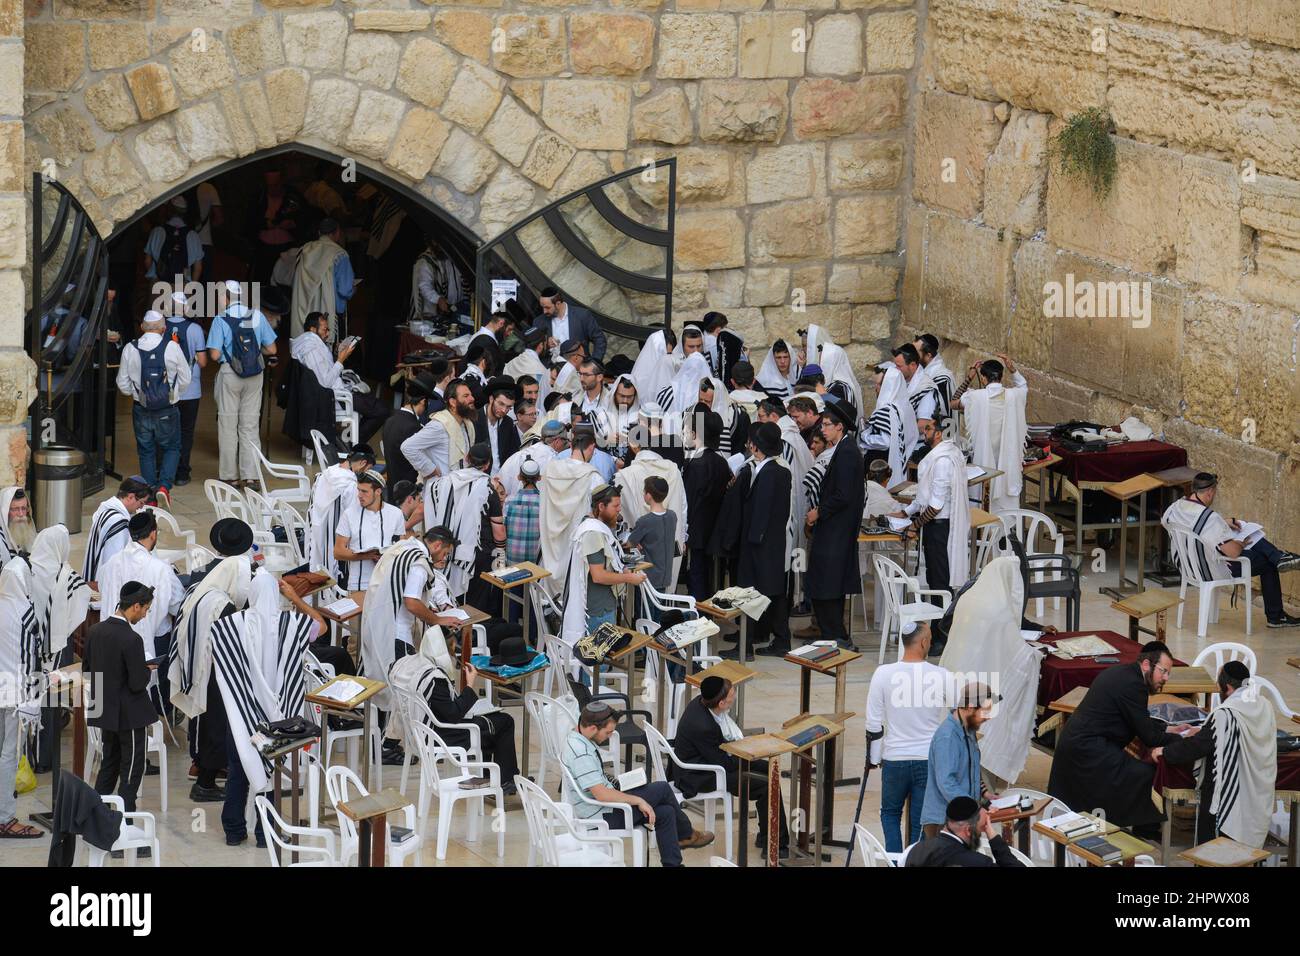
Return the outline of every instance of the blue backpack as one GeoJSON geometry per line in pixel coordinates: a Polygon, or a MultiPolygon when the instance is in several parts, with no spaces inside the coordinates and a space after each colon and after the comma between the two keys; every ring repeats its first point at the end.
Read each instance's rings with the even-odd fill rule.
{"type": "Polygon", "coordinates": [[[170,341],[175,342],[181,349],[186,359],[187,364],[194,365],[194,359],[188,337],[189,328],[198,324],[187,319],[179,323],[168,321],[167,326],[168,337],[170,341]]]}
{"type": "Polygon", "coordinates": [[[165,352],[170,340],[164,336],[159,344],[150,350],[144,350],[137,339],[135,345],[140,357],[141,367],[141,403],[146,410],[162,410],[171,406],[170,398],[171,384],[168,379],[165,361],[165,352]]]}
{"type": "Polygon", "coordinates": [[[247,327],[243,324],[243,320],[223,313],[221,317],[230,328],[231,342],[226,354],[227,362],[236,375],[243,378],[252,377],[259,374],[264,370],[261,350],[257,336],[256,329],[247,327]]]}

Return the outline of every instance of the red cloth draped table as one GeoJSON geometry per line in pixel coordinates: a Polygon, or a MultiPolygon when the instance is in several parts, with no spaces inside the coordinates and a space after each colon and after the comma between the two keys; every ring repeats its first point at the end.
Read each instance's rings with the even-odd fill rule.
{"type": "MultiPolygon", "coordinates": [[[[1116,664],[1099,663],[1093,658],[1083,658],[1072,660],[1064,660],[1048,654],[1041,663],[1038,693],[1038,704],[1042,709],[1078,686],[1089,686],[1102,671],[1116,664]]],[[[1133,663],[1137,658],[1142,645],[1110,630],[1092,630],[1094,631],[1060,632],[1055,635],[1045,635],[1040,638],[1041,643],[1052,645],[1059,639],[1087,635],[1094,635],[1110,644],[1114,648],[1120,664],[1133,663]]],[[[1182,661],[1174,660],[1174,666],[1184,666],[1182,661]]]]}
{"type": "MultiPolygon", "coordinates": [[[[1162,795],[1166,789],[1196,789],[1198,785],[1193,771],[1195,765],[1187,764],[1168,764],[1162,756],[1156,763],[1156,773],[1152,785],[1155,792],[1162,795]]],[[[1300,790],[1300,752],[1278,754],[1275,790],[1300,790]]]]}
{"type": "Polygon", "coordinates": [[[1105,451],[1087,452],[1072,452],[1056,442],[1048,440],[1045,447],[1062,459],[1050,468],[1077,485],[1081,482],[1109,483],[1123,481],[1144,473],[1151,473],[1187,465],[1187,453],[1185,449],[1171,444],[1154,440],[1122,443],[1110,446],[1105,451]]]}

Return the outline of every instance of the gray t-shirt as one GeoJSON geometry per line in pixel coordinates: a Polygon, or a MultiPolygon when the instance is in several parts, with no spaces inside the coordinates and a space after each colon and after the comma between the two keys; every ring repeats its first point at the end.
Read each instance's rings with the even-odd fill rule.
{"type": "Polygon", "coordinates": [[[650,583],[658,590],[666,590],[670,581],[674,556],[674,549],[677,519],[675,512],[668,510],[662,513],[649,512],[641,516],[627,539],[628,546],[640,546],[653,567],[646,571],[650,583]]]}
{"type": "MultiPolygon", "coordinates": [[[[589,618],[615,611],[617,606],[613,586],[598,584],[589,577],[587,583],[586,613],[589,618]]],[[[584,539],[588,564],[601,567],[608,567],[605,551],[601,545],[601,537],[596,534],[589,534],[584,539]]]]}

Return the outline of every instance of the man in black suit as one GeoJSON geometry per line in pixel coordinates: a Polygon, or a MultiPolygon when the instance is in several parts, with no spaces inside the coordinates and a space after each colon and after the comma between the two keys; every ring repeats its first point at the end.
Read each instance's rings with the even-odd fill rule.
{"type": "Polygon", "coordinates": [[[821,418],[821,434],[834,449],[821,482],[817,507],[809,510],[805,519],[810,535],[805,583],[823,639],[834,639],[842,649],[856,650],[844,623],[845,597],[860,591],[861,583],[858,573],[858,537],[865,505],[864,457],[851,433],[856,429],[857,411],[851,403],[827,393],[824,397],[825,411],[821,418]]]}
{"type": "Polygon", "coordinates": [[[543,314],[534,318],[533,325],[558,342],[575,340],[586,344],[586,355],[602,360],[606,351],[606,336],[596,320],[586,308],[572,307],[565,301],[564,295],[557,287],[549,286],[543,289],[539,298],[543,314]]]}
{"type": "MultiPolygon", "coordinates": [[[[700,695],[688,703],[679,721],[673,747],[681,762],[718,766],[724,769],[728,793],[739,796],[739,761],[721,749],[723,742],[740,739],[744,735],[729,714],[736,696],[735,688],[731,681],[717,676],[708,676],[700,684],[700,695]]],[[[754,761],[748,766],[749,798],[754,801],[758,820],[757,848],[765,850],[768,821],[767,804],[768,766],[766,761],[754,761]]],[[[686,799],[717,788],[716,775],[706,771],[676,769],[674,781],[686,799]]],[[[784,809],[778,812],[780,857],[788,857],[789,833],[784,809]]]]}
{"type": "Polygon", "coordinates": [[[428,417],[430,400],[436,385],[435,379],[426,372],[406,382],[404,392],[404,401],[401,409],[386,420],[382,432],[387,481],[390,489],[402,480],[415,482],[419,475],[401,451],[401,443],[420,430],[428,417]]]}
{"type": "Polygon", "coordinates": [[[1012,868],[1025,866],[1013,854],[991,821],[989,813],[970,797],[962,796],[953,799],[946,807],[946,826],[933,837],[920,841],[907,855],[905,867],[991,867],[1012,868]],[[993,859],[976,850],[981,832],[988,837],[993,859]]]}
{"type": "Polygon", "coordinates": [[[136,581],[128,581],[121,589],[116,613],[92,627],[86,638],[82,670],[90,681],[91,694],[86,723],[101,730],[102,738],[102,764],[94,787],[100,795],[118,791],[127,813],[135,810],[136,798],[146,765],[147,728],[159,719],[147,693],[151,668],[146,662],[143,642],[132,626],[146,616],[153,599],[153,588],[136,581]]]}
{"type": "Polygon", "coordinates": [[[501,465],[519,450],[522,444],[522,439],[510,412],[520,397],[520,389],[509,375],[492,378],[486,385],[484,407],[480,408],[475,424],[474,444],[482,443],[489,445],[492,451],[492,462],[490,473],[495,476],[500,471],[501,465]]]}

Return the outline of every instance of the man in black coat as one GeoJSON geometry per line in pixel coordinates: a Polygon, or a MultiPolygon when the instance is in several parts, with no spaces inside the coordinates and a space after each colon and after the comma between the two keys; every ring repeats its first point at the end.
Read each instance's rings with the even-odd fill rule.
{"type": "MultiPolygon", "coordinates": [[[[756,646],[766,643],[773,634],[771,644],[760,652],[770,656],[783,656],[790,651],[789,614],[786,561],[789,555],[787,528],[790,515],[792,476],[782,456],[782,443],[779,428],[773,423],[762,423],[752,430],[748,444],[753,461],[742,473],[742,479],[741,533],[736,584],[742,587],[752,587],[771,600],[769,605],[757,622],[749,648],[750,660],[756,646]]],[[[738,648],[721,656],[736,657],[738,648]]]]}
{"type": "Polygon", "coordinates": [[[713,553],[709,547],[720,515],[724,497],[733,477],[726,459],[718,451],[723,426],[721,416],[709,410],[702,417],[702,433],[695,439],[703,445],[687,458],[683,472],[683,484],[687,500],[689,565],[688,573],[690,594],[698,601],[711,597],[717,589],[713,573],[713,553]]]}
{"type": "Polygon", "coordinates": [[[94,788],[101,795],[117,791],[128,813],[135,810],[137,793],[145,771],[147,746],[147,728],[159,719],[147,692],[152,669],[146,664],[143,641],[131,626],[146,616],[153,599],[153,589],[137,581],[128,581],[121,589],[117,612],[90,629],[85,642],[82,670],[90,682],[91,694],[87,712],[87,724],[100,729],[102,736],[102,763],[94,788]]]}
{"type": "Polygon", "coordinates": [[[603,360],[606,350],[606,337],[593,315],[585,308],[569,305],[563,293],[557,287],[545,287],[538,298],[544,313],[534,318],[533,325],[558,342],[574,340],[585,344],[587,356],[603,360]]]}
{"type": "Polygon", "coordinates": [[[1047,792],[1075,810],[1090,811],[1098,806],[1104,808],[1107,819],[1120,826],[1140,828],[1139,835],[1156,835],[1162,816],[1152,803],[1151,792],[1156,765],[1130,756],[1124,749],[1135,737],[1151,749],[1180,741],[1183,725],[1172,727],[1148,715],[1148,697],[1161,691],[1174,664],[1167,646],[1154,640],[1144,645],[1136,663],[1114,665],[1099,674],[1062,732],[1054,754],[1047,792]]]}
{"type": "Polygon", "coordinates": [[[806,523],[810,536],[805,584],[822,638],[835,640],[841,648],[856,650],[844,623],[845,597],[860,590],[857,540],[865,505],[864,464],[862,454],[851,434],[856,426],[857,412],[853,405],[828,393],[825,397],[825,411],[821,419],[821,433],[834,449],[820,486],[818,507],[807,512],[806,523]]]}
{"type": "MultiPolygon", "coordinates": [[[[465,687],[456,693],[449,680],[435,679],[427,684],[426,699],[432,713],[441,724],[472,724],[478,727],[483,759],[499,765],[503,787],[506,793],[515,793],[514,777],[518,774],[513,717],[502,710],[469,718],[468,713],[479,701],[477,687],[480,678],[478,670],[468,663],[463,666],[465,687]]],[[[470,747],[472,740],[468,729],[436,727],[436,731],[448,747],[470,747]]]]}
{"type": "Polygon", "coordinates": [[[490,473],[495,476],[499,472],[501,465],[519,450],[522,444],[522,438],[510,412],[514,405],[521,397],[521,389],[510,376],[499,376],[489,380],[484,390],[485,400],[477,415],[474,442],[491,446],[493,460],[490,473]]]}
{"type": "MultiPolygon", "coordinates": [[[[725,770],[727,792],[739,796],[739,760],[721,749],[723,742],[741,738],[741,733],[729,713],[736,696],[733,682],[717,676],[709,676],[700,683],[700,695],[688,703],[679,720],[673,748],[681,762],[719,766],[725,770]],[[724,733],[724,726],[730,730],[730,735],[724,733]]],[[[768,766],[766,761],[755,761],[749,764],[749,798],[754,801],[759,823],[756,847],[765,850],[768,821],[767,804],[768,766]]],[[[714,790],[717,785],[715,775],[706,771],[675,769],[674,780],[684,797],[689,799],[697,794],[714,790]]],[[[782,809],[778,814],[780,856],[788,856],[789,836],[786,815],[782,809]]]]}
{"type": "Polygon", "coordinates": [[[907,854],[906,867],[995,867],[1012,868],[1025,866],[1013,854],[991,821],[987,810],[982,809],[975,800],[967,796],[960,796],[950,801],[946,809],[946,825],[938,834],[919,843],[907,854]],[[978,852],[977,848],[981,832],[988,837],[993,859],[978,852]]]}
{"type": "Polygon", "coordinates": [[[390,489],[403,480],[413,482],[418,481],[418,473],[401,451],[401,443],[421,429],[427,420],[430,401],[436,382],[428,373],[424,373],[406,382],[402,407],[385,421],[382,431],[382,438],[385,460],[385,472],[387,484],[390,489]]]}

